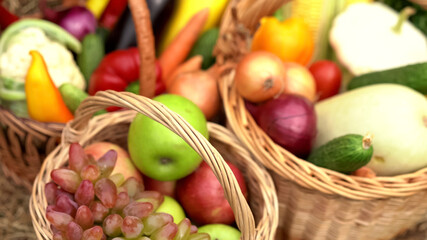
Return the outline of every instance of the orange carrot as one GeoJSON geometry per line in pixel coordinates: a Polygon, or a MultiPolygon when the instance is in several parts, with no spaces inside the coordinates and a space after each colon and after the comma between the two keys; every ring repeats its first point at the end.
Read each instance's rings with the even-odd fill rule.
{"type": "Polygon", "coordinates": [[[166,86],[167,90],[169,87],[177,76],[183,73],[196,71],[201,69],[201,66],[203,61],[203,57],[201,55],[197,55],[195,56],[194,56],[182,63],[176,68],[172,71],[170,75],[164,82],[166,86]]]}
{"type": "Polygon", "coordinates": [[[184,61],[191,50],[192,47],[196,41],[204,26],[208,18],[209,13],[209,9],[205,8],[200,11],[193,16],[187,23],[184,28],[180,31],[174,39],[161,54],[158,60],[162,69],[162,74],[164,79],[168,79],[168,78],[172,72],[178,65],[184,61]]]}
{"type": "Polygon", "coordinates": [[[150,17],[150,13],[146,1],[136,0],[129,0],[129,4],[135,27],[137,35],[138,48],[140,57],[140,74],[139,78],[140,86],[140,90],[139,94],[146,97],[150,98],[154,97],[155,93],[156,76],[155,71],[155,54],[154,37],[150,17]]]}

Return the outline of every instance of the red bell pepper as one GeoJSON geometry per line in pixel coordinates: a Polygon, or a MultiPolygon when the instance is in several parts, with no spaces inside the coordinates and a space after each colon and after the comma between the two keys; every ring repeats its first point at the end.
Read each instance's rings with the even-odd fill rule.
{"type": "Polygon", "coordinates": [[[19,17],[15,15],[8,10],[2,5],[2,1],[0,0],[0,30],[5,30],[9,25],[18,20],[19,20],[19,17]]]}
{"type": "Polygon", "coordinates": [[[127,0],[110,0],[108,4],[104,10],[99,21],[99,25],[111,31],[119,20],[121,16],[125,10],[127,5],[127,0]]]}
{"type": "MultiPolygon", "coordinates": [[[[88,93],[93,96],[98,91],[110,90],[120,91],[124,91],[129,84],[138,80],[140,69],[140,61],[138,49],[136,47],[123,50],[116,50],[106,55],[92,74],[90,79],[88,93]]],[[[161,72],[160,65],[156,62],[156,89],[155,94],[157,95],[165,92],[165,86],[161,78],[161,72]]]]}

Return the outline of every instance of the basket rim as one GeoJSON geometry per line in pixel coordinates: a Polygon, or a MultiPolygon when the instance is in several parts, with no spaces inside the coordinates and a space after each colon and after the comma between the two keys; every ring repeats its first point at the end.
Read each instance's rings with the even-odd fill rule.
{"type": "Polygon", "coordinates": [[[24,131],[32,133],[38,135],[37,133],[50,136],[48,135],[60,136],[62,129],[67,125],[63,123],[49,122],[41,122],[30,118],[22,117],[18,116],[10,110],[5,108],[4,106],[0,106],[0,118],[3,125],[7,124],[9,126],[13,126],[20,132],[24,131]]]}
{"type": "Polygon", "coordinates": [[[369,178],[344,174],[317,166],[305,160],[295,156],[284,148],[273,142],[269,136],[258,126],[252,116],[245,107],[243,98],[239,96],[233,85],[234,72],[234,68],[226,70],[219,81],[220,88],[220,92],[223,98],[223,104],[227,118],[227,125],[265,167],[288,180],[295,181],[301,186],[306,188],[318,190],[324,193],[341,195],[347,198],[358,200],[367,200],[409,196],[415,194],[419,191],[427,190],[427,167],[421,169],[410,173],[391,176],[378,176],[374,178],[369,178]],[[282,158],[280,159],[275,159],[269,150],[282,158]],[[255,143],[256,136],[261,140],[255,143]],[[262,143],[268,144],[266,148],[262,143]]]}

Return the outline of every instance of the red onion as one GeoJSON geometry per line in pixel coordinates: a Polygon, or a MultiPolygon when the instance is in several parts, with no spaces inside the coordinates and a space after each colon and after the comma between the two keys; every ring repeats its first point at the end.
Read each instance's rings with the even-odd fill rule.
{"type": "Polygon", "coordinates": [[[316,122],[316,117],[313,104],[307,99],[301,96],[290,94],[281,94],[278,98],[270,100],[264,104],[260,106],[257,112],[257,122],[260,126],[274,142],[280,145],[295,155],[302,158],[307,157],[310,152],[317,133],[316,122]]]}
{"type": "Polygon", "coordinates": [[[76,6],[69,9],[59,22],[59,25],[62,27],[74,36],[81,41],[86,34],[93,33],[95,32],[97,25],[97,21],[91,11],[84,7],[80,6],[76,6]]]}

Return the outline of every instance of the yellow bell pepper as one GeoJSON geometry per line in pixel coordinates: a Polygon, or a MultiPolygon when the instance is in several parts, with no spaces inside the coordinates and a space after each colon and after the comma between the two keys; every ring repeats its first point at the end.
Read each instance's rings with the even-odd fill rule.
{"type": "Polygon", "coordinates": [[[109,0],[88,0],[86,3],[86,7],[93,13],[96,19],[99,19],[109,2],[109,0]]]}
{"type": "Polygon", "coordinates": [[[205,8],[209,8],[209,16],[207,21],[201,33],[217,25],[221,18],[222,14],[227,6],[228,0],[176,0],[176,6],[168,23],[162,37],[159,47],[159,53],[163,52],[163,51],[193,16],[201,10],[205,8]]]}
{"type": "Polygon", "coordinates": [[[30,117],[36,121],[45,122],[52,122],[65,123],[73,119],[73,115],[69,110],[65,104],[59,91],[52,80],[48,72],[46,64],[41,54],[37,51],[34,50],[29,52],[32,57],[32,61],[26,76],[25,89],[28,112],[30,117]]]}
{"type": "Polygon", "coordinates": [[[261,24],[255,33],[252,42],[251,51],[258,51],[262,50],[270,52],[278,56],[283,62],[296,62],[306,66],[313,54],[314,48],[314,40],[309,28],[301,18],[290,18],[281,22],[274,17],[265,17],[261,19],[261,24]]]}

